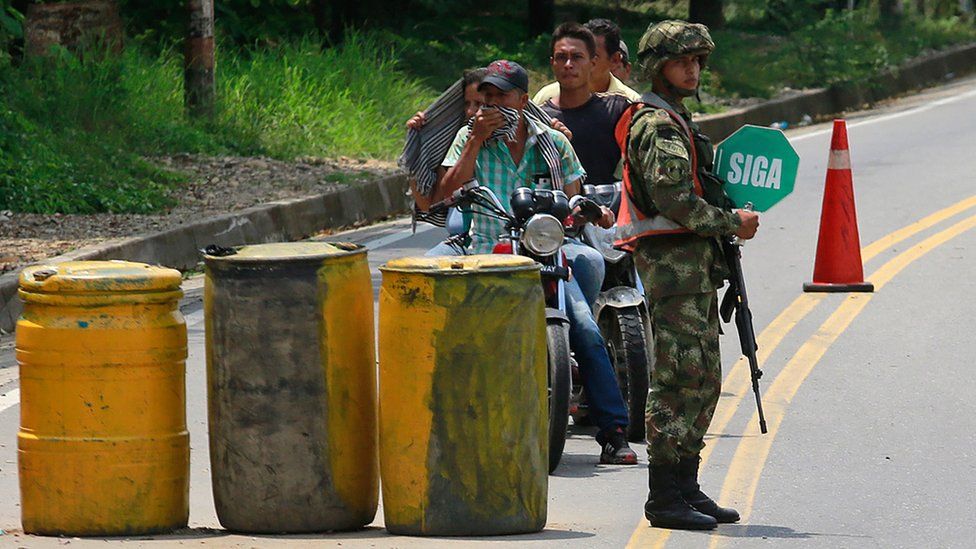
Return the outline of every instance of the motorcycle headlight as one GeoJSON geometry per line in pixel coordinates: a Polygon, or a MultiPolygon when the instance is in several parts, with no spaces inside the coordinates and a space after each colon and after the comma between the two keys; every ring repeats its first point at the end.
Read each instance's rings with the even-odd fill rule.
{"type": "Polygon", "coordinates": [[[562,244],[564,236],[564,230],[562,222],[552,215],[546,214],[535,214],[528,220],[522,233],[521,244],[534,255],[544,257],[554,254],[562,244]]]}

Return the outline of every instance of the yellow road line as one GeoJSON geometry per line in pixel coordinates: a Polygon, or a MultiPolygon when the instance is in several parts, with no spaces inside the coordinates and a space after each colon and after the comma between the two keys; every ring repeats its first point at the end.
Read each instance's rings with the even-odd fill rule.
{"type": "MultiPolygon", "coordinates": [[[[790,331],[825,298],[825,294],[801,294],[768,325],[757,338],[757,358],[760,368],[790,331]]],[[[975,195],[929,215],[913,223],[893,232],[862,248],[862,261],[867,262],[886,249],[976,205],[975,195]]],[[[751,388],[747,360],[741,356],[723,381],[723,392],[732,394],[732,398],[721,398],[710,428],[710,433],[722,433],[751,388]]],[[[649,527],[642,517],[629,540],[626,547],[651,547],[659,549],[665,545],[670,535],[670,530],[656,530],[649,527]],[[645,539],[652,535],[655,539],[645,539]]],[[[702,453],[702,468],[707,461],[717,440],[706,446],[702,453]]],[[[878,290],[888,280],[875,283],[878,290]]],[[[753,418],[753,426],[759,421],[753,418]]]]}
{"type": "MultiPolygon", "coordinates": [[[[788,406],[809,374],[838,337],[863,310],[872,297],[872,294],[851,294],[820,327],[816,333],[799,350],[779,374],[764,396],[769,433],[761,437],[754,426],[758,419],[754,413],[749,425],[751,437],[740,441],[729,468],[722,490],[720,500],[727,501],[737,495],[745,497],[739,508],[743,521],[748,520],[752,510],[760,476],[788,406]]],[[[906,267],[932,250],[976,226],[976,214],[928,238],[891,259],[871,275],[877,290],[881,289],[906,267]]],[[[717,546],[721,538],[713,537],[710,547],[717,546]]]]}
{"type": "Polygon", "coordinates": [[[966,210],[976,206],[976,195],[952,205],[889,234],[862,248],[862,261],[867,262],[886,249],[946,219],[966,210]]]}

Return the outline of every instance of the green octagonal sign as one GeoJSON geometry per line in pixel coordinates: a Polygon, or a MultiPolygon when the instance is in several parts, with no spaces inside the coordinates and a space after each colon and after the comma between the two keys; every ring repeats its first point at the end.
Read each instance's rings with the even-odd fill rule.
{"type": "Polygon", "coordinates": [[[769,209],[793,191],[800,158],[781,130],[751,125],[745,125],[719,144],[716,150],[714,173],[724,181],[726,191],[737,207],[742,207],[747,203],[752,203],[755,211],[762,212],[769,209]]]}

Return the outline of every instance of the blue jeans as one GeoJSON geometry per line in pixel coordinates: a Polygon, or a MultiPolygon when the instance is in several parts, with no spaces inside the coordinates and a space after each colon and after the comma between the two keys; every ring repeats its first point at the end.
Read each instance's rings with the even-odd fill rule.
{"type": "Polygon", "coordinates": [[[576,356],[591,415],[602,434],[617,427],[626,428],[629,422],[628,410],[618,385],[616,375],[608,354],[604,339],[593,316],[592,311],[583,294],[578,283],[573,279],[566,283],[566,301],[570,327],[570,345],[576,356]]]}
{"type": "Polygon", "coordinates": [[[605,275],[605,264],[603,256],[600,252],[576,239],[569,238],[562,248],[572,269],[573,276],[577,281],[582,292],[588,304],[592,307],[601,290],[605,275]]]}

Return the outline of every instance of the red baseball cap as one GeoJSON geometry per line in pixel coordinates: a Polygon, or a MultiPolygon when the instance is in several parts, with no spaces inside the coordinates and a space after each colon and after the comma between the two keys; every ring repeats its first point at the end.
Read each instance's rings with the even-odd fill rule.
{"type": "Polygon", "coordinates": [[[496,60],[487,66],[487,73],[478,87],[479,92],[485,84],[489,84],[493,85],[504,91],[509,91],[515,88],[518,88],[527,94],[528,90],[528,75],[524,68],[515,62],[506,60],[496,60]]]}

